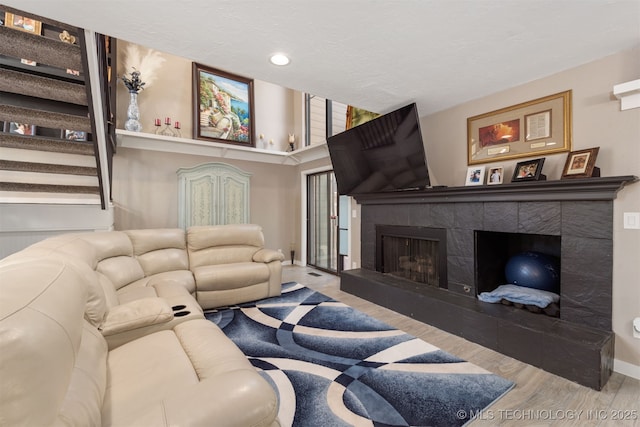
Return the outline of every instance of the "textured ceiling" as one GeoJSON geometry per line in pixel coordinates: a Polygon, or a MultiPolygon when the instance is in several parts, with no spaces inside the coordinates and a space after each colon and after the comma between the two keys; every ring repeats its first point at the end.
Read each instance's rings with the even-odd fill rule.
{"type": "Polygon", "coordinates": [[[640,45],[640,0],[283,0],[279,1],[259,0],[246,1],[94,0],[65,1],[55,0],[4,0],[5,4],[232,72],[382,113],[415,101],[422,116],[574,67],[608,55],[640,45]],[[289,53],[292,63],[279,69],[268,62],[269,55],[278,51],[289,53]]]}

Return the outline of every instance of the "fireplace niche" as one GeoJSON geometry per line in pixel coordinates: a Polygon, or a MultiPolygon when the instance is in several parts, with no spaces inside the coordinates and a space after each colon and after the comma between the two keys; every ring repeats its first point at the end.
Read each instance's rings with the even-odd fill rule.
{"type": "MultiPolygon", "coordinates": [[[[502,184],[497,186],[443,188],[395,193],[358,195],[356,199],[362,206],[361,229],[361,268],[341,272],[341,289],[345,291],[568,379],[598,390],[605,385],[613,369],[614,337],[612,330],[613,217],[613,200],[624,185],[639,180],[634,176],[581,179],[502,184]],[[497,241],[507,251],[534,250],[561,257],[560,317],[545,316],[510,306],[486,303],[477,299],[478,293],[496,286],[496,277],[488,284],[483,278],[499,273],[484,272],[489,267],[476,266],[475,253],[479,239],[482,253],[489,255],[491,251],[481,248],[485,239],[497,241]],[[428,227],[446,230],[447,287],[419,286],[403,278],[376,271],[376,251],[377,227],[381,224],[395,226],[428,227]],[[531,242],[530,235],[543,236],[531,242]],[[496,233],[490,238],[484,232],[496,233]]],[[[504,267],[492,267],[496,272],[504,267]]]]}
{"type": "MultiPolygon", "coordinates": [[[[476,230],[475,235],[475,282],[476,296],[483,292],[491,292],[501,285],[508,284],[505,273],[505,267],[512,256],[524,252],[535,252],[550,256],[560,260],[560,272],[561,270],[561,236],[525,233],[512,233],[476,230]]],[[[535,307],[527,307],[530,311],[555,317],[560,317],[560,310],[561,302],[544,309],[539,309],[535,307]]],[[[562,285],[560,280],[560,290],[562,285]]]]}

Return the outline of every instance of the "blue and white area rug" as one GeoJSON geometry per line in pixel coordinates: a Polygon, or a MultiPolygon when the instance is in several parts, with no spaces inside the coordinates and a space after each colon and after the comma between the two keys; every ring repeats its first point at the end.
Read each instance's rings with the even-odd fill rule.
{"type": "Polygon", "coordinates": [[[206,317],[217,324],[233,340],[278,392],[280,401],[279,419],[283,426],[461,426],[513,387],[514,383],[443,351],[434,346],[383,323],[327,296],[296,283],[285,283],[281,296],[228,308],[208,311],[206,317]]]}

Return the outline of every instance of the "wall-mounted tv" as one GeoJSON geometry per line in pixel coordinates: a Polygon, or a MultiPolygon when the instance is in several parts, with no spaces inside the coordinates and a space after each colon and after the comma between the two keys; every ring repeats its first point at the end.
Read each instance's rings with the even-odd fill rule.
{"type": "Polygon", "coordinates": [[[413,103],[328,138],[327,143],[340,196],[417,189],[422,189],[431,186],[416,104],[413,103]]]}

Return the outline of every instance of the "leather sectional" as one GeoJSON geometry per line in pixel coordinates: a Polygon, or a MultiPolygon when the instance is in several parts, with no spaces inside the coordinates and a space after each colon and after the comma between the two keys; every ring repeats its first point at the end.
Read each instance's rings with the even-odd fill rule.
{"type": "Polygon", "coordinates": [[[261,227],[251,224],[236,225],[191,227],[186,232],[181,229],[156,229],[66,234],[46,239],[0,261],[0,425],[185,426],[278,426],[276,392],[218,327],[204,318],[203,310],[280,295],[282,253],[265,248],[261,227]]]}

